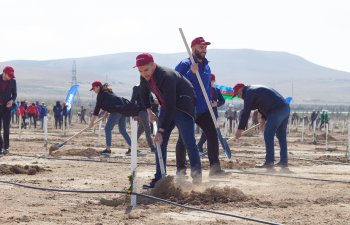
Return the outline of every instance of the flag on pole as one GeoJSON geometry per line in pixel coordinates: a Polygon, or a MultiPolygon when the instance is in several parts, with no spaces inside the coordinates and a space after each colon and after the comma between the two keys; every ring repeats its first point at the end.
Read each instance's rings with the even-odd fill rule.
{"type": "MultiPolygon", "coordinates": [[[[221,94],[222,94],[225,100],[232,100],[233,88],[228,86],[214,84],[214,87],[219,89],[221,94]]],[[[237,99],[237,96],[236,97],[237,99]]]]}
{"type": "Polygon", "coordinates": [[[78,90],[79,85],[77,84],[76,84],[72,86],[71,87],[67,95],[65,102],[67,106],[67,113],[69,113],[71,109],[72,105],[74,101],[75,96],[78,90]]]}

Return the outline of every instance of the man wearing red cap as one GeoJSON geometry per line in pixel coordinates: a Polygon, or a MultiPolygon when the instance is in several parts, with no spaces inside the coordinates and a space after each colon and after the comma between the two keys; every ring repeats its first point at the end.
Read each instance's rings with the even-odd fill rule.
{"type": "MultiPolygon", "coordinates": [[[[213,74],[211,74],[210,79],[211,84],[210,93],[210,99],[212,106],[213,111],[217,120],[218,116],[218,109],[216,109],[224,104],[225,104],[225,100],[221,93],[219,89],[214,86],[215,82],[215,75],[213,74]]],[[[203,132],[199,140],[197,145],[200,152],[203,152],[203,146],[207,139],[204,132],[203,132]]]]}
{"type": "Polygon", "coordinates": [[[290,111],[290,106],[282,96],[276,90],[260,85],[250,85],[246,86],[242,83],[238,83],[233,88],[233,97],[237,96],[244,100],[244,107],[241,112],[239,125],[235,135],[238,140],[241,136],[243,131],[247,124],[251,111],[257,109],[261,115],[260,123],[263,127],[265,124],[264,133],[264,137],[266,149],[266,153],[265,162],[256,166],[260,168],[273,168],[275,159],[274,154],[274,136],[276,135],[279,141],[280,149],[280,161],[275,166],[286,167],[288,166],[287,136],[287,131],[286,133],[290,111]]]}
{"type": "MultiPolygon", "coordinates": [[[[221,168],[219,158],[219,146],[216,127],[211,117],[209,109],[196,76],[196,72],[198,71],[209,99],[211,95],[210,90],[210,79],[211,71],[208,63],[209,63],[205,56],[207,52],[207,46],[212,43],[205,41],[203,37],[197,37],[192,41],[191,45],[193,57],[196,63],[192,65],[190,58],[183,59],[176,67],[175,70],[177,71],[189,80],[192,84],[197,97],[196,108],[196,124],[202,129],[208,140],[208,155],[210,166],[209,176],[221,175],[226,173],[221,168]]],[[[180,137],[176,146],[177,169],[179,176],[182,173],[186,173],[186,160],[185,149],[180,137]]]]}
{"type": "MultiPolygon", "coordinates": [[[[151,104],[149,96],[151,91],[155,94],[161,107],[158,122],[158,131],[153,141],[160,144],[163,158],[164,167],[166,168],[167,146],[170,135],[175,126],[177,127],[182,138],[183,143],[186,147],[189,158],[191,169],[191,174],[194,184],[198,184],[202,182],[201,163],[194,133],[194,114],[196,97],[190,82],[180,74],[174,70],[160,66],[155,63],[151,54],[145,53],[136,56],[136,66],[140,73],[140,92],[141,100],[147,111],[151,122],[156,121],[156,116],[151,109],[151,104]]],[[[157,152],[156,150],[156,173],[154,178],[149,185],[144,185],[144,188],[153,188],[155,184],[161,177],[161,172],[157,152]]]]}
{"type": "Polygon", "coordinates": [[[4,155],[8,153],[9,145],[9,133],[11,114],[11,109],[15,101],[17,96],[16,83],[15,77],[14,70],[11,66],[6,66],[3,70],[3,72],[0,76],[0,124],[3,124],[3,137],[1,134],[1,125],[0,128],[0,154],[4,155]]]}

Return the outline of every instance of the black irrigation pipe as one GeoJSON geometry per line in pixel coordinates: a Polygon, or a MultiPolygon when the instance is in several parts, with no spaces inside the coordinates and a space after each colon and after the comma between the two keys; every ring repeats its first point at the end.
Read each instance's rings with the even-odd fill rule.
{"type": "MultiPolygon", "coordinates": [[[[275,174],[266,173],[262,173],[247,171],[242,171],[238,172],[230,171],[232,173],[242,174],[255,175],[260,175],[271,176],[289,178],[296,179],[309,180],[327,182],[341,183],[350,184],[350,181],[333,180],[327,179],[310,178],[306,177],[291,176],[275,174]]],[[[130,164],[127,162],[120,162],[122,161],[116,162],[106,161],[96,160],[80,159],[64,158],[66,159],[58,158],[50,158],[42,157],[30,156],[18,154],[12,154],[11,152],[11,155],[22,156],[26,157],[39,158],[53,160],[73,161],[82,161],[89,162],[106,163],[110,163],[117,164],[115,163],[124,164],[130,164]]],[[[155,164],[149,163],[143,163],[139,162],[138,164],[143,165],[153,165],[155,164]]],[[[175,167],[176,165],[171,164],[167,164],[167,166],[170,166],[175,167]]],[[[252,157],[251,157],[249,158],[254,158],[252,157]]]]}
{"type": "Polygon", "coordinates": [[[109,194],[112,193],[127,194],[139,196],[151,199],[162,202],[179,207],[192,210],[220,215],[237,218],[245,220],[263,224],[276,225],[281,225],[278,223],[261,220],[261,219],[246,217],[233,214],[225,213],[212,210],[209,210],[181,204],[164,199],[145,194],[133,192],[128,193],[127,191],[107,190],[102,191],[96,190],[77,190],[57,189],[31,186],[17,183],[9,181],[6,181],[0,180],[0,183],[8,184],[24,188],[33,189],[43,191],[55,192],[68,193],[86,193],[88,194],[105,193],[109,194]]]}
{"type": "Polygon", "coordinates": [[[280,177],[296,179],[308,180],[317,181],[328,182],[337,183],[350,184],[350,181],[334,180],[327,179],[311,178],[305,177],[293,176],[277,174],[269,173],[263,173],[248,171],[245,170],[241,171],[230,171],[230,172],[238,174],[258,175],[265,176],[269,176],[280,177]]]}

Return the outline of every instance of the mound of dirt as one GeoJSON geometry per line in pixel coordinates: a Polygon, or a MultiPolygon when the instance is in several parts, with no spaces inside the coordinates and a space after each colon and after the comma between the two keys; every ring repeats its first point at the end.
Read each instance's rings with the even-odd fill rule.
{"type": "Polygon", "coordinates": [[[182,190],[180,186],[174,182],[174,177],[169,176],[156,183],[155,188],[151,192],[152,195],[159,198],[166,199],[180,203],[184,203],[189,204],[196,205],[220,203],[237,202],[247,201],[248,197],[241,191],[237,189],[228,187],[220,188],[222,187],[215,187],[207,188],[201,192],[192,190],[191,192],[186,192],[182,190]]]}
{"type": "Polygon", "coordinates": [[[78,156],[91,157],[100,156],[100,152],[93,148],[88,148],[84,149],[77,149],[59,150],[51,153],[52,156],[78,156]]]}
{"type": "Polygon", "coordinates": [[[325,155],[321,156],[315,159],[318,160],[333,161],[345,163],[350,163],[350,162],[346,157],[342,156],[334,156],[328,155],[325,155]]]}
{"type": "MultiPolygon", "coordinates": [[[[316,134],[316,139],[319,140],[326,140],[326,135],[324,132],[323,134],[317,135],[316,134]]],[[[331,141],[338,141],[338,139],[334,138],[332,135],[328,134],[328,140],[331,141]]]]}
{"type": "Polygon", "coordinates": [[[252,160],[248,161],[242,161],[237,159],[234,161],[224,161],[222,162],[222,166],[223,168],[232,169],[240,169],[255,168],[256,162],[252,160]]]}
{"type": "Polygon", "coordinates": [[[37,166],[31,166],[25,165],[27,166],[15,165],[11,165],[1,164],[0,167],[0,174],[2,175],[21,174],[34,175],[39,172],[44,171],[46,170],[37,166]]]}

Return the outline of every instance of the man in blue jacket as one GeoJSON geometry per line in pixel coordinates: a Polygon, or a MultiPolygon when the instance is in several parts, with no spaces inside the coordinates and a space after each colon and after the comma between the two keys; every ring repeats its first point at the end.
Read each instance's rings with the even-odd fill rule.
{"type": "MultiPolygon", "coordinates": [[[[210,79],[211,71],[209,66],[209,62],[206,58],[207,46],[211,44],[210,42],[206,42],[203,37],[197,37],[192,41],[191,45],[193,57],[196,63],[192,64],[189,58],[184,59],[176,66],[175,70],[177,71],[189,80],[192,84],[197,97],[196,108],[196,123],[203,131],[207,138],[208,150],[208,155],[210,166],[209,175],[212,176],[226,174],[221,168],[219,158],[219,146],[216,128],[209,111],[208,107],[196,76],[196,72],[198,71],[203,83],[206,93],[210,100],[210,79]]],[[[177,174],[182,175],[186,174],[186,151],[181,138],[179,138],[176,147],[177,174]]]]}
{"type": "Polygon", "coordinates": [[[274,136],[276,135],[279,141],[280,149],[280,161],[275,166],[288,167],[287,133],[287,128],[290,111],[290,106],[278,92],[271,88],[260,85],[250,85],[246,86],[242,83],[238,83],[233,88],[233,97],[237,96],[244,100],[244,107],[241,113],[238,128],[235,135],[238,140],[241,136],[243,131],[247,124],[251,110],[257,109],[261,115],[260,123],[261,127],[265,126],[264,131],[264,137],[266,149],[265,163],[263,163],[256,166],[260,168],[273,168],[275,159],[274,154],[274,136]]]}

